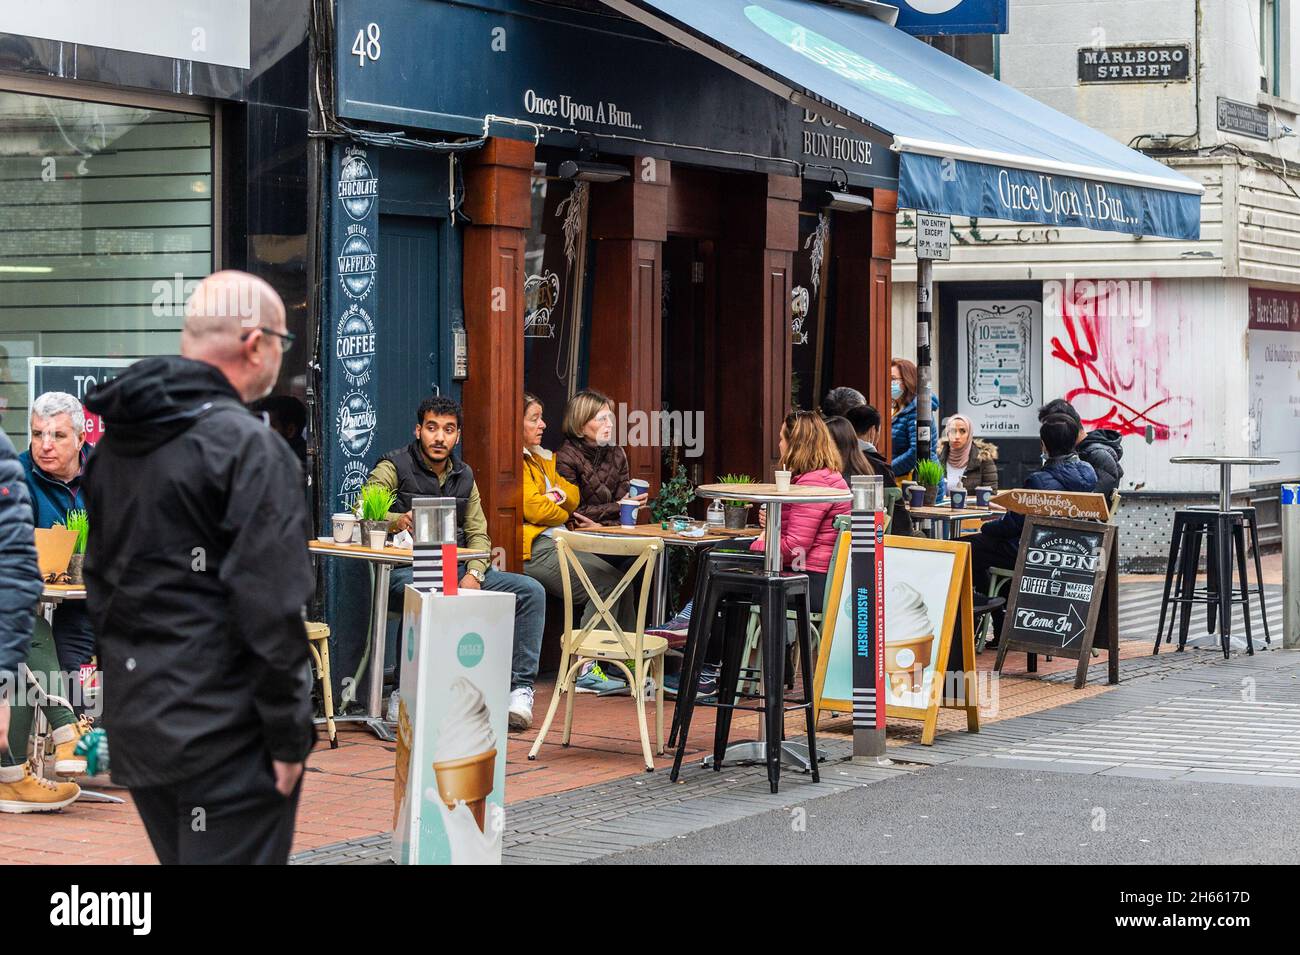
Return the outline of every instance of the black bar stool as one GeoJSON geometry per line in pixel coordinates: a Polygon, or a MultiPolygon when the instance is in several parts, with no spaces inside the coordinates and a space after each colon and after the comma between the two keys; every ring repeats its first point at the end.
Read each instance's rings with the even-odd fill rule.
{"type": "Polygon", "coordinates": [[[693,609],[679,675],[678,694],[667,744],[670,748],[676,745],[680,724],[684,683],[691,673],[696,672],[695,653],[704,654],[712,627],[711,623],[706,624],[703,613],[707,591],[707,582],[711,574],[721,570],[735,569],[762,572],[764,556],[761,552],[740,551],[720,549],[721,544],[700,551],[692,603],[693,609]]]}
{"type": "Polygon", "coordinates": [[[723,663],[719,679],[717,703],[709,704],[719,709],[714,736],[714,771],[720,771],[726,751],[734,710],[742,709],[764,713],[764,755],[771,792],[778,792],[785,712],[796,709],[805,710],[812,779],[819,782],[812,703],[813,696],[811,630],[807,575],[791,573],[770,574],[748,569],[714,569],[706,564],[702,603],[693,612],[688,651],[679,686],[676,720],[680,734],[670,779],[677,780],[684,756],[701,673],[711,633],[721,625],[723,642],[723,663]],[[760,608],[762,696],[737,693],[749,615],[753,606],[760,608]],[[785,701],[786,631],[787,609],[793,604],[796,614],[795,629],[803,661],[803,701],[785,701]],[[759,706],[741,706],[736,698],[763,700],[759,706]]]}
{"type": "MultiPolygon", "coordinates": [[[[1260,613],[1266,644],[1271,644],[1271,636],[1269,632],[1260,551],[1256,508],[1252,506],[1233,507],[1232,512],[1241,514],[1244,522],[1244,532],[1249,534],[1249,548],[1252,554],[1256,577],[1255,585],[1250,589],[1258,598],[1260,613]]],[[[1244,553],[1243,527],[1238,526],[1234,533],[1235,544],[1240,553],[1244,553]]],[[[1217,513],[1217,508],[1210,505],[1193,505],[1189,510],[1217,513]]],[[[1247,586],[1248,582],[1244,570],[1240,573],[1243,589],[1247,586]]]]}
{"type": "Polygon", "coordinates": [[[1207,630],[1214,632],[1217,626],[1225,659],[1230,655],[1231,608],[1233,603],[1241,602],[1248,654],[1254,654],[1249,605],[1251,591],[1246,566],[1246,529],[1250,528],[1255,552],[1257,583],[1255,590],[1260,600],[1261,613],[1266,617],[1254,508],[1237,508],[1225,510],[1200,505],[1175,511],[1159,625],[1152,654],[1158,654],[1161,641],[1171,642],[1174,620],[1171,616],[1169,633],[1164,630],[1170,603],[1177,605],[1180,652],[1185,648],[1191,617],[1191,604],[1207,604],[1207,630]],[[1203,540],[1205,545],[1207,580],[1204,589],[1196,586],[1203,540]],[[1238,589],[1233,583],[1234,557],[1241,585],[1238,589]]]}

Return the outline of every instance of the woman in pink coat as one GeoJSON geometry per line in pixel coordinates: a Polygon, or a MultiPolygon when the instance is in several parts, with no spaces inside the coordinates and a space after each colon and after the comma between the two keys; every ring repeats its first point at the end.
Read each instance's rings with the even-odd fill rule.
{"type": "MultiPolygon", "coordinates": [[[[851,509],[849,501],[829,503],[783,504],[780,543],[783,569],[808,574],[810,609],[819,613],[823,603],[826,578],[836,539],[833,523],[835,517],[848,514],[851,509]]],[[[841,473],[843,465],[841,454],[827,426],[816,413],[800,410],[787,416],[782,427],[779,444],[781,469],[791,471],[793,485],[849,490],[841,473]]],[[[761,537],[750,546],[752,550],[763,551],[764,542],[761,537]]],[[[765,525],[766,513],[760,511],[760,523],[765,525]]]]}

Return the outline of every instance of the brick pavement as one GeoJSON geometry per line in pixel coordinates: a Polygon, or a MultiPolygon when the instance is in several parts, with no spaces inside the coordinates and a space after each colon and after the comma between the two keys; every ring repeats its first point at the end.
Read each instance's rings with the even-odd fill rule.
{"type": "MultiPolygon", "coordinates": [[[[534,733],[512,735],[507,750],[507,803],[516,806],[605,785],[651,785],[649,791],[660,791],[667,773],[645,774],[641,761],[634,709],[628,698],[583,696],[576,703],[572,746],[561,748],[555,728],[535,763],[525,759],[534,733]]],[[[343,724],[337,751],[319,744],[309,761],[293,846],[294,853],[320,852],[343,844],[383,844],[391,824],[394,747],[352,724],[343,724]]],[[[44,862],[151,863],[155,859],[127,794],[110,790],[127,798],[126,805],[79,803],[57,814],[0,815],[0,862],[44,862]]],[[[1074,661],[1041,659],[1037,675],[1024,673],[1024,655],[1014,655],[997,686],[996,708],[989,699],[981,715],[985,726],[1105,694],[1108,690],[1097,673],[1082,691],[1070,688],[1074,661]]],[[[1150,655],[1151,577],[1126,586],[1121,615],[1124,631],[1121,658],[1133,661],[1124,674],[1178,668],[1206,655],[1201,653],[1150,655]]],[[[688,762],[697,765],[713,726],[713,710],[704,709],[696,719],[688,762]]],[[[889,746],[917,749],[921,723],[902,721],[889,725],[889,746]]],[[[829,750],[850,734],[849,718],[827,713],[819,729],[829,750]]],[[[940,715],[940,739],[966,737],[962,715],[945,712],[940,715]]],[[[733,739],[757,736],[757,715],[736,714],[733,739]]],[[[535,709],[539,725],[549,699],[550,681],[541,682],[535,709]]],[[[987,651],[977,659],[980,670],[991,669],[995,652],[987,651]]],[[[794,714],[789,724],[791,736],[800,736],[801,714],[794,714]]],[[[667,767],[672,760],[661,757],[656,766],[667,767]]],[[[758,776],[743,783],[752,788],[758,776]]]]}

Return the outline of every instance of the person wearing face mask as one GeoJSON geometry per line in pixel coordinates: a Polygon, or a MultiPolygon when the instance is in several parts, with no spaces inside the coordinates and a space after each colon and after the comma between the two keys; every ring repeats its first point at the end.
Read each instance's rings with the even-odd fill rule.
{"type": "Polygon", "coordinates": [[[90,520],[85,566],[87,606],[97,636],[104,691],[104,720],[112,729],[112,779],[127,787],[162,864],[286,864],[288,859],[304,765],[315,739],[304,610],[314,594],[315,575],[306,545],[312,534],[297,458],[286,443],[245,407],[270,393],[294,337],[287,329],[284,303],[268,282],[243,272],[221,271],[201,281],[186,306],[180,356],[147,357],[89,393],[84,404],[105,422],[105,433],[88,462],[83,486],[90,520]]]}
{"type": "Polygon", "coordinates": [[[954,414],[946,421],[945,434],[939,443],[938,462],[945,467],[948,490],[961,485],[973,501],[977,487],[986,486],[996,492],[998,488],[998,477],[997,466],[998,450],[992,443],[973,437],[972,421],[964,415],[954,414]]]}
{"type": "MultiPolygon", "coordinates": [[[[916,404],[918,376],[916,365],[906,358],[894,358],[891,363],[891,449],[894,454],[890,467],[896,476],[904,478],[915,468],[917,459],[917,443],[916,432],[917,410],[916,404]]],[[[931,422],[937,426],[939,406],[937,394],[931,393],[931,422]]],[[[937,442],[932,440],[930,447],[930,457],[937,461],[936,450],[937,442]]]]}
{"type": "Polygon", "coordinates": [[[620,516],[620,500],[629,499],[645,505],[648,494],[629,497],[630,475],[627,454],[613,442],[614,418],[612,399],[591,389],[578,392],[568,403],[564,418],[565,439],[554,457],[559,475],[579,489],[580,503],[571,516],[576,530],[589,526],[618,525],[620,516]]]}

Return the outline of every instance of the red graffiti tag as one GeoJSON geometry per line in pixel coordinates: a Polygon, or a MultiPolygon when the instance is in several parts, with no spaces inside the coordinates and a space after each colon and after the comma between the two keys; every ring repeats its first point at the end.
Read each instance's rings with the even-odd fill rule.
{"type": "Polygon", "coordinates": [[[1090,429],[1113,429],[1124,435],[1144,435],[1150,426],[1155,440],[1168,440],[1174,432],[1188,430],[1193,420],[1171,421],[1167,418],[1177,404],[1187,404],[1187,399],[1166,393],[1155,400],[1125,398],[1133,394],[1138,376],[1137,361],[1130,361],[1129,375],[1125,376],[1118,367],[1114,356],[1099,349],[1099,342],[1105,342],[1110,353],[1109,339],[1098,335],[1100,328],[1096,314],[1076,314],[1081,310],[1065,302],[1062,319],[1069,342],[1068,348],[1059,337],[1052,337],[1052,356],[1077,371],[1080,383],[1066,392],[1065,398],[1077,407],[1080,399],[1087,399],[1080,413],[1083,424],[1090,429]],[[1089,416],[1086,409],[1103,408],[1101,415],[1089,416]]]}

